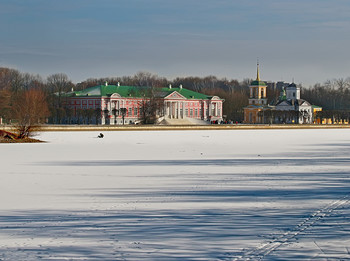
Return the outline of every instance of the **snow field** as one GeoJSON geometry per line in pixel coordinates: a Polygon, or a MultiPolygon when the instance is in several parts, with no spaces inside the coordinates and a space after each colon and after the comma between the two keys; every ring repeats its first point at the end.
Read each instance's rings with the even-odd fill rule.
{"type": "Polygon", "coordinates": [[[317,130],[255,130],[104,132],[105,138],[97,139],[98,132],[42,132],[39,138],[49,142],[38,144],[1,144],[0,205],[0,260],[221,260],[255,260],[261,258],[268,260],[327,259],[350,259],[349,184],[350,179],[349,168],[350,132],[345,129],[317,130]]]}

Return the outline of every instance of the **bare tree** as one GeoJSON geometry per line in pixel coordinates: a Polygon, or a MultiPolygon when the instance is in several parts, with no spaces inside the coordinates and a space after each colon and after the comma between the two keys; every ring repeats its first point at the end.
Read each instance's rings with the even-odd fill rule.
{"type": "Polygon", "coordinates": [[[61,123],[61,118],[63,117],[62,113],[62,109],[64,101],[64,98],[63,94],[68,91],[70,91],[74,84],[69,80],[67,75],[65,74],[60,73],[58,74],[54,74],[47,77],[47,81],[48,91],[50,95],[49,105],[53,115],[56,115],[55,123],[61,123]]]}
{"type": "Polygon", "coordinates": [[[122,117],[123,124],[124,126],[124,121],[127,111],[127,109],[125,108],[120,108],[119,110],[122,117]]]}
{"type": "Polygon", "coordinates": [[[5,120],[9,120],[11,115],[11,99],[12,93],[10,90],[4,89],[2,90],[0,90],[0,118],[4,118],[5,120]]]}
{"type": "Polygon", "coordinates": [[[94,111],[95,121],[96,119],[96,125],[98,125],[101,119],[101,115],[102,111],[100,108],[96,108],[94,111]]]}
{"type": "Polygon", "coordinates": [[[164,112],[164,100],[162,99],[162,95],[157,90],[157,88],[149,88],[145,93],[145,95],[143,99],[139,102],[140,112],[140,120],[145,124],[154,124],[157,120],[159,117],[163,116],[164,112]]]}
{"type": "Polygon", "coordinates": [[[119,109],[113,108],[112,111],[114,118],[114,125],[118,124],[117,123],[117,116],[119,113],[119,109]]]}
{"type": "Polygon", "coordinates": [[[35,130],[37,130],[40,124],[44,123],[49,114],[48,106],[46,101],[46,97],[43,91],[35,89],[31,89],[29,90],[20,92],[16,96],[13,103],[12,107],[13,117],[17,120],[16,127],[17,133],[19,138],[26,138],[32,135],[35,130]]]}

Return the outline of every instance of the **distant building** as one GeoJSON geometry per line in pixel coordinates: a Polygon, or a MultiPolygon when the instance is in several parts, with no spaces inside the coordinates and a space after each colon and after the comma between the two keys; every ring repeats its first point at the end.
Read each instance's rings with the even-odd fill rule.
{"type": "Polygon", "coordinates": [[[265,82],[260,80],[259,69],[259,64],[257,64],[257,75],[256,80],[251,83],[249,87],[250,92],[249,99],[249,104],[248,106],[244,108],[244,123],[254,124],[259,123],[264,123],[264,111],[272,109],[268,105],[266,94],[267,88],[267,86],[265,82]]]}
{"type": "MultiPolygon", "coordinates": [[[[249,87],[250,91],[249,100],[249,105],[244,108],[244,123],[252,124],[267,123],[310,124],[314,123],[313,115],[318,111],[322,110],[322,108],[317,106],[312,107],[312,105],[307,101],[300,98],[300,88],[295,83],[289,84],[284,82],[268,83],[260,80],[259,69],[259,63],[257,66],[257,77],[255,81],[253,81],[249,87]],[[281,94],[275,106],[269,104],[266,95],[267,86],[274,90],[281,90],[281,94]]],[[[276,103],[273,101],[269,101],[271,102],[276,103]]]]}
{"type": "Polygon", "coordinates": [[[152,99],[157,99],[158,103],[157,114],[158,120],[163,119],[184,119],[189,118],[201,121],[212,122],[222,121],[223,103],[224,100],[216,96],[210,96],[180,87],[174,88],[170,87],[160,88],[137,87],[131,86],[110,85],[106,84],[93,87],[80,91],[73,91],[65,94],[65,102],[66,113],[64,122],[68,124],[78,124],[76,123],[113,125],[118,124],[134,124],[140,121],[142,118],[145,103],[149,102],[151,98],[150,94],[152,91],[152,99]]]}
{"type": "Polygon", "coordinates": [[[322,122],[323,121],[319,118],[317,118],[317,114],[323,111],[323,108],[319,106],[315,105],[312,105],[313,115],[313,122],[316,124],[320,124],[325,123],[328,121],[322,122]]]}
{"type": "Polygon", "coordinates": [[[313,123],[313,109],[311,104],[307,101],[300,98],[300,87],[295,85],[297,84],[293,83],[286,87],[278,102],[275,107],[275,110],[281,112],[277,114],[275,121],[277,123],[290,123],[305,124],[309,124],[313,123]]]}

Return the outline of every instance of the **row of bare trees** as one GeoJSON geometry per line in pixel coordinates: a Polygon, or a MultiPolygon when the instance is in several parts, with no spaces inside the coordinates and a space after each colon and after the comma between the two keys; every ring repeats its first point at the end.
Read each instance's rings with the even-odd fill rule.
{"type": "MultiPolygon", "coordinates": [[[[242,81],[233,80],[229,80],[225,78],[220,79],[214,76],[200,77],[178,77],[172,80],[167,79],[148,72],[140,72],[132,76],[112,77],[107,78],[91,79],[75,84],[64,74],[60,73],[51,75],[44,79],[39,75],[35,75],[26,73],[22,73],[17,70],[8,68],[0,68],[0,116],[5,123],[9,123],[16,118],[19,123],[18,117],[25,117],[18,114],[20,109],[28,112],[26,118],[33,122],[34,119],[28,115],[33,112],[29,110],[29,107],[34,107],[30,104],[29,99],[36,99],[43,108],[37,109],[43,113],[35,113],[38,117],[34,122],[41,122],[43,118],[47,118],[49,122],[57,124],[66,123],[62,119],[73,119],[73,112],[64,106],[66,102],[64,93],[71,91],[72,89],[79,90],[106,83],[113,84],[119,83],[123,85],[149,87],[149,92],[144,94],[149,98],[144,100],[141,109],[142,120],[146,123],[153,123],[155,119],[161,111],[162,104],[154,91],[153,87],[176,86],[183,85],[185,88],[210,95],[216,95],[225,100],[223,108],[223,113],[227,119],[240,122],[243,121],[243,109],[248,103],[250,78],[242,81]],[[29,101],[24,102],[25,98],[29,101]]],[[[326,115],[332,118],[344,118],[348,111],[350,111],[350,78],[345,79],[337,79],[328,81],[323,84],[317,84],[310,88],[302,88],[302,98],[314,104],[321,106],[326,112],[321,115],[326,115]]],[[[85,119],[94,119],[98,123],[98,117],[101,117],[101,112],[85,110],[77,112],[79,121],[78,123],[84,123],[85,119]]],[[[279,90],[270,90],[269,87],[267,95],[270,101],[275,100],[279,94],[279,90]]]]}
{"type": "Polygon", "coordinates": [[[329,80],[322,84],[316,84],[310,88],[302,88],[302,94],[303,99],[307,100],[313,104],[319,105],[325,110],[339,111],[344,110],[350,110],[350,77],[345,79],[344,78],[329,80]]]}
{"type": "Polygon", "coordinates": [[[333,123],[342,123],[347,122],[345,123],[350,123],[350,110],[322,110],[324,111],[320,111],[315,114],[314,117],[317,122],[323,122],[325,119],[327,123],[335,124],[333,123]]]}
{"type": "Polygon", "coordinates": [[[301,122],[306,122],[306,120],[312,116],[302,111],[290,110],[280,110],[268,109],[270,110],[259,111],[258,115],[262,120],[261,124],[262,123],[267,124],[272,124],[299,123],[299,120],[304,117],[303,121],[301,122]]]}
{"type": "Polygon", "coordinates": [[[60,95],[54,95],[54,93],[60,94],[66,91],[74,85],[65,74],[57,74],[49,76],[45,81],[38,75],[34,75],[26,73],[22,73],[14,69],[4,68],[0,68],[0,113],[1,123],[6,124],[11,124],[16,127],[17,132],[19,138],[24,138],[28,136],[43,123],[47,122],[48,116],[55,114],[56,111],[61,109],[60,95]]]}

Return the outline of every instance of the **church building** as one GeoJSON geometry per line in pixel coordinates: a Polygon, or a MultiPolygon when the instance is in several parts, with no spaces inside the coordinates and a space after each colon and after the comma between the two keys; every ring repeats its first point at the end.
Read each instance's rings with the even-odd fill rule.
{"type": "Polygon", "coordinates": [[[267,100],[267,86],[265,82],[260,80],[259,69],[259,62],[257,65],[257,75],[256,80],[251,83],[249,87],[250,92],[249,99],[249,104],[248,106],[244,108],[244,123],[253,124],[259,123],[263,123],[264,119],[263,115],[265,111],[271,109],[268,105],[267,100]]]}
{"type": "Polygon", "coordinates": [[[280,98],[280,101],[275,105],[275,110],[279,112],[276,116],[275,123],[290,123],[309,124],[313,123],[313,109],[311,104],[307,101],[300,98],[300,87],[293,83],[285,88],[284,93],[280,98]]]}
{"type": "Polygon", "coordinates": [[[268,104],[266,93],[267,87],[266,83],[260,80],[259,69],[259,64],[257,64],[257,77],[255,81],[253,81],[249,87],[250,91],[249,101],[249,105],[244,108],[244,123],[251,124],[277,123],[298,124],[313,124],[313,109],[311,104],[307,101],[300,98],[300,87],[293,83],[284,88],[283,92],[280,97],[279,100],[275,106],[269,105],[268,104]]]}

